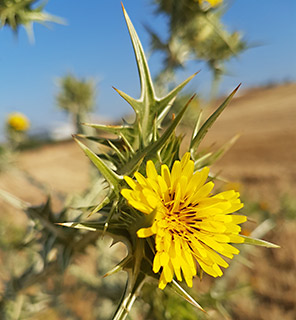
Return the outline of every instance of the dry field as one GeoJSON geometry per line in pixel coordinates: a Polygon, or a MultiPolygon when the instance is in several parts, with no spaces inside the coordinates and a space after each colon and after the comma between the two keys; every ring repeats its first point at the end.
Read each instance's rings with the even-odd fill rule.
{"type": "MultiPolygon", "coordinates": [[[[263,206],[273,214],[277,214],[281,208],[281,200],[283,196],[287,196],[291,199],[296,196],[296,84],[286,84],[273,87],[254,89],[241,92],[224,112],[210,131],[205,140],[205,145],[210,146],[213,142],[217,147],[237,133],[242,135],[233,147],[213,168],[213,172],[218,172],[229,181],[239,183],[244,197],[263,206]]],[[[266,319],[273,320],[284,319],[289,320],[296,319],[296,255],[295,251],[296,225],[296,220],[279,219],[276,228],[265,237],[283,247],[277,250],[263,249],[256,249],[250,258],[254,264],[254,269],[250,273],[253,288],[256,294],[255,303],[244,299],[234,304],[233,309],[234,319],[266,319]]],[[[71,141],[58,144],[45,146],[21,153],[18,162],[19,167],[30,173],[34,177],[48,186],[49,190],[67,193],[75,193],[84,190],[88,183],[89,162],[77,145],[71,141]]],[[[31,185],[15,171],[9,171],[0,175],[0,187],[31,203],[38,204],[44,197],[37,187],[31,185]]],[[[24,220],[22,212],[13,212],[4,203],[0,201],[0,219],[4,218],[1,212],[10,212],[20,224],[24,220]]],[[[56,198],[54,204],[57,208],[61,203],[56,198]]]]}

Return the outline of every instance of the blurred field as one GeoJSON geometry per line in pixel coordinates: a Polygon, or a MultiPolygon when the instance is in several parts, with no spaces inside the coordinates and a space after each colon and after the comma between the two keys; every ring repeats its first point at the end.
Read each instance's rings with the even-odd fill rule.
{"type": "MultiPolygon", "coordinates": [[[[258,208],[263,211],[276,216],[277,226],[265,238],[279,244],[283,248],[275,250],[256,248],[249,257],[255,266],[251,271],[246,268],[245,273],[249,273],[253,289],[256,295],[255,300],[239,299],[233,303],[233,319],[267,319],[272,320],[285,319],[289,320],[296,319],[296,254],[294,249],[296,234],[295,209],[296,183],[296,84],[286,84],[278,86],[254,89],[241,92],[224,112],[210,131],[205,141],[205,147],[215,143],[217,147],[237,133],[242,135],[233,147],[218,163],[213,166],[212,172],[218,172],[232,183],[237,183],[244,197],[252,203],[258,204],[258,208]],[[289,207],[290,213],[294,211],[294,218],[288,220],[285,216],[285,206],[289,207]]],[[[50,190],[61,192],[66,194],[80,192],[85,189],[89,181],[89,162],[77,145],[70,141],[42,147],[21,153],[18,162],[19,167],[30,173],[37,180],[46,184],[50,190]]],[[[0,187],[31,203],[38,204],[41,198],[46,199],[37,187],[29,184],[27,180],[13,170],[0,175],[0,187]]],[[[15,221],[21,225],[25,219],[22,213],[11,209],[1,201],[0,219],[15,221]],[[11,216],[7,218],[7,211],[11,216]]],[[[54,207],[60,207],[61,203],[58,198],[54,197],[54,207]]],[[[81,319],[91,319],[81,315],[81,319]]]]}

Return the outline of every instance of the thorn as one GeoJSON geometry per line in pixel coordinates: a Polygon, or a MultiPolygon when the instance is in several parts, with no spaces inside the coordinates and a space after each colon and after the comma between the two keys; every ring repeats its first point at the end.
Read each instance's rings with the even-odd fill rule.
{"type": "Polygon", "coordinates": [[[94,210],[90,212],[87,216],[87,218],[91,217],[95,210],[94,210]]]}
{"type": "Polygon", "coordinates": [[[174,122],[175,118],[175,113],[173,113],[172,115],[172,119],[174,122]]]}
{"type": "Polygon", "coordinates": [[[122,0],[121,2],[122,10],[125,12],[126,11],[124,7],[122,0]]]}
{"type": "Polygon", "coordinates": [[[243,83],[239,83],[239,85],[234,89],[233,93],[236,93],[242,84],[243,83]]]}
{"type": "Polygon", "coordinates": [[[101,239],[103,239],[105,235],[108,228],[109,224],[107,221],[104,226],[103,233],[102,231],[101,239]]]}
{"type": "MultiPolygon", "coordinates": [[[[81,138],[86,138],[88,137],[84,134],[75,134],[76,137],[81,138]]],[[[73,136],[73,135],[72,134],[72,136],[73,136]]]]}
{"type": "Polygon", "coordinates": [[[196,96],[196,93],[195,95],[194,93],[188,101],[186,105],[187,107],[191,102],[196,96]]]}

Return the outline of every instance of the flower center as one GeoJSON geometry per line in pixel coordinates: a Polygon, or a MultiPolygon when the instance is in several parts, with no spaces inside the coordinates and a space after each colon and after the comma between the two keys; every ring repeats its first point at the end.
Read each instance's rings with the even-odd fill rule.
{"type": "Polygon", "coordinates": [[[169,231],[171,235],[177,235],[183,238],[187,238],[188,234],[194,234],[194,232],[201,230],[195,225],[203,220],[196,218],[196,208],[198,204],[193,205],[190,203],[184,206],[186,202],[187,198],[180,200],[179,206],[175,206],[175,193],[171,194],[170,195],[170,201],[166,202],[162,198],[162,202],[165,208],[165,215],[163,218],[165,221],[165,228],[169,231]]]}

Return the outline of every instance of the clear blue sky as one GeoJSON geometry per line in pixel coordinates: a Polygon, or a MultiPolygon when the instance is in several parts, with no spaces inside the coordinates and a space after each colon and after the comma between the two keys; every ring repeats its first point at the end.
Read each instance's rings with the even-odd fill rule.
{"type": "MultiPolygon", "coordinates": [[[[58,90],[55,80],[70,71],[79,76],[96,78],[97,82],[98,96],[96,105],[96,114],[116,119],[131,111],[112,88],[114,86],[135,97],[139,97],[139,81],[131,45],[123,17],[119,0],[107,0],[103,1],[91,0],[78,1],[68,0],[49,0],[46,11],[66,19],[68,26],[53,24],[51,30],[39,24],[34,24],[35,44],[30,44],[24,29],[20,30],[19,37],[15,38],[10,30],[5,28],[0,31],[0,115],[1,127],[7,114],[13,111],[24,112],[31,120],[33,127],[50,127],[54,122],[65,119],[64,114],[56,108],[54,98],[58,90]]],[[[244,88],[264,84],[273,81],[291,80],[296,81],[296,0],[237,0],[231,1],[230,8],[222,20],[231,30],[241,30],[247,42],[261,45],[248,50],[238,58],[232,60],[227,66],[230,75],[223,77],[221,93],[228,93],[241,81],[244,88]]],[[[151,24],[155,30],[165,35],[166,23],[164,19],[155,18],[150,0],[125,0],[124,4],[134,24],[146,51],[148,51],[149,38],[142,24],[151,24]]],[[[210,75],[205,64],[190,64],[189,70],[179,75],[180,81],[190,74],[201,69],[201,73],[193,81],[190,88],[197,92],[206,91],[210,83],[210,75]]],[[[153,75],[160,65],[159,56],[153,55],[148,61],[153,75]]]]}

